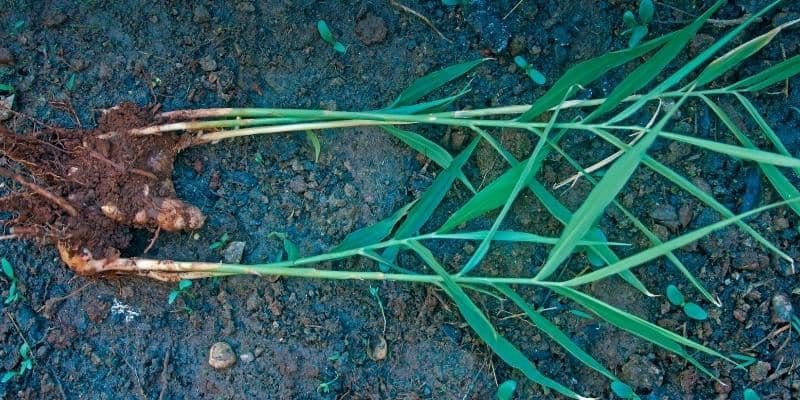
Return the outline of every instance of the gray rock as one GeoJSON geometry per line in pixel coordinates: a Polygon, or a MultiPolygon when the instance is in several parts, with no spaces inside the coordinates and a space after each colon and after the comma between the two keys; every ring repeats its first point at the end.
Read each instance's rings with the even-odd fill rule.
{"type": "Polygon", "coordinates": [[[211,347],[209,353],[209,365],[218,370],[228,368],[232,366],[236,363],[236,355],[230,345],[224,342],[216,342],[211,347]]]}
{"type": "Polygon", "coordinates": [[[203,71],[208,72],[209,72],[213,71],[217,69],[217,64],[215,60],[209,56],[207,56],[199,60],[200,67],[201,67],[203,71]]]}
{"type": "Polygon", "coordinates": [[[14,65],[15,61],[15,60],[12,54],[7,48],[1,47],[0,48],[0,65],[5,65],[9,66],[14,65]]]}
{"type": "Polygon", "coordinates": [[[193,21],[197,23],[204,23],[210,21],[210,14],[208,10],[205,6],[201,5],[197,5],[193,10],[193,21]]]}
{"type": "Polygon", "coordinates": [[[659,205],[654,208],[650,210],[649,215],[654,219],[661,221],[669,222],[673,222],[678,219],[678,215],[676,209],[670,205],[666,204],[664,205],[659,205]]]}
{"type": "Polygon", "coordinates": [[[242,259],[244,250],[246,243],[242,241],[234,241],[229,244],[225,249],[222,254],[224,262],[233,264],[240,263],[242,259]]]}
{"type": "Polygon", "coordinates": [[[790,321],[793,315],[793,307],[789,298],[789,297],[784,294],[778,294],[773,296],[771,301],[772,307],[772,321],[776,323],[784,323],[790,321]]]}

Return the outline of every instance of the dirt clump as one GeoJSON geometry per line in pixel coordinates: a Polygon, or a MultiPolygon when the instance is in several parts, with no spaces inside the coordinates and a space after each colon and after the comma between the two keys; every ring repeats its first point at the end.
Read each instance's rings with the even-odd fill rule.
{"type": "Polygon", "coordinates": [[[132,104],[123,104],[103,112],[96,130],[68,130],[50,127],[32,134],[16,134],[0,128],[0,174],[17,183],[0,200],[0,211],[11,212],[12,218],[2,222],[13,235],[57,243],[65,262],[80,273],[78,260],[92,256],[113,259],[130,243],[132,228],[172,231],[193,230],[201,227],[206,219],[198,208],[178,199],[171,178],[175,156],[190,143],[188,138],[175,135],[132,136],[127,133],[129,129],[148,125],[151,121],[150,113],[132,104]]]}

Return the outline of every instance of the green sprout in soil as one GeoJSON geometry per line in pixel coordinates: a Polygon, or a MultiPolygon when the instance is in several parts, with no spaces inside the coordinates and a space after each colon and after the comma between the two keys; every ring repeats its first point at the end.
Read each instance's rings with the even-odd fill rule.
{"type": "Polygon", "coordinates": [[[542,72],[536,69],[531,65],[530,65],[524,57],[518,55],[514,59],[515,64],[525,72],[535,83],[539,85],[543,85],[546,83],[546,79],[542,72]]]}
{"type": "Polygon", "coordinates": [[[15,92],[15,88],[13,86],[6,84],[4,84],[0,83],[0,92],[6,93],[8,94],[12,94],[15,92]]]}
{"type": "Polygon", "coordinates": [[[639,19],[637,20],[633,12],[629,10],[625,11],[623,17],[623,21],[627,29],[622,34],[630,34],[629,45],[630,48],[637,46],[641,41],[649,32],[649,24],[652,22],[655,11],[653,0],[640,0],[638,11],[639,19]]]}
{"type": "Polygon", "coordinates": [[[19,349],[19,355],[22,359],[17,369],[11,370],[5,372],[0,379],[0,383],[4,383],[8,382],[12,379],[17,378],[22,378],[27,372],[32,370],[33,362],[31,356],[30,348],[27,343],[23,343],[19,349]]]}
{"type": "Polygon", "coordinates": [[[760,400],[760,396],[752,389],[748,388],[746,388],[743,393],[743,399],[746,400],[760,400]]]}
{"type": "Polygon", "coordinates": [[[267,236],[270,238],[277,238],[281,240],[283,245],[283,249],[286,256],[286,260],[290,261],[294,261],[300,257],[300,251],[298,246],[290,240],[288,238],[287,234],[278,232],[272,232],[267,236]]]}
{"type": "Polygon", "coordinates": [[[510,400],[512,399],[517,386],[517,382],[513,380],[507,380],[498,386],[498,389],[495,396],[495,400],[510,400]]]}
{"type": "Polygon", "coordinates": [[[322,39],[326,42],[337,52],[342,54],[346,53],[346,46],[340,42],[335,39],[332,33],[327,24],[324,20],[319,20],[317,24],[317,28],[320,35],[322,39]]]}
{"type": "Polygon", "coordinates": [[[0,264],[2,267],[2,271],[6,278],[10,284],[8,294],[4,302],[5,305],[9,305],[14,303],[21,298],[18,287],[18,280],[14,272],[12,264],[4,257],[0,259],[0,264]]]}
{"type": "Polygon", "coordinates": [[[618,398],[626,400],[636,400],[640,399],[630,386],[618,380],[611,382],[611,390],[618,398]]]}
{"type": "MultiPolygon", "coordinates": [[[[346,111],[266,108],[229,108],[173,111],[159,114],[164,124],[128,130],[127,135],[152,135],[183,131],[192,132],[193,145],[246,136],[356,127],[378,128],[429,158],[442,169],[420,196],[374,224],[349,233],[339,244],[320,254],[292,257],[284,239],[287,260],[268,263],[248,264],[160,260],[140,258],[84,259],[70,266],[82,273],[128,272],[166,280],[193,279],[239,275],[363,281],[389,281],[433,285],[449,297],[472,330],[501,360],[532,381],[569,399],[587,398],[546,375],[527,354],[526,343],[514,343],[496,327],[495,311],[500,298],[519,309],[536,329],[584,365],[605,377],[618,397],[636,398],[633,391],[578,343],[534,303],[535,291],[548,292],[551,296],[677,356],[707,376],[717,378],[708,365],[737,362],[714,349],[612,305],[592,295],[591,287],[597,282],[616,276],[646,297],[655,296],[637,276],[641,267],[664,257],[698,295],[718,307],[722,304],[678,257],[675,251],[726,227],[737,227],[781,262],[794,263],[781,244],[771,241],[749,224],[750,217],[782,206],[800,216],[800,192],[786,173],[800,173],[800,159],[791,155],[758,109],[748,98],[800,73],[800,54],[753,72],[730,73],[772,41],[784,29],[798,21],[787,22],[737,46],[737,37],[781,2],[777,0],[737,24],[695,56],[687,57],[686,46],[725,1],[719,0],[686,27],[626,49],[610,52],[571,67],[531,104],[449,110],[468,90],[460,90],[449,96],[430,99],[429,95],[469,73],[488,60],[474,60],[450,66],[417,79],[390,104],[378,110],[346,111]],[[655,141],[682,143],[702,153],[713,153],[756,165],[781,200],[737,215],[677,169],[652,156],[655,141]],[[621,201],[631,177],[645,169],[721,216],[717,222],[662,240],[621,201]],[[508,229],[503,223],[522,194],[536,199],[553,220],[534,225],[562,224],[558,237],[508,229]],[[540,181],[541,172],[556,162],[567,163],[590,190],[575,210],[570,209],[540,181]],[[687,104],[707,106],[724,130],[712,139],[670,131],[674,120],[687,104]],[[464,171],[480,144],[485,144],[504,160],[505,171],[476,189],[464,171]],[[544,262],[513,269],[486,256],[503,243],[550,248],[544,262]],[[609,208],[647,240],[647,246],[635,247],[610,240],[600,223],[609,208]],[[580,135],[609,144],[609,156],[586,166],[571,155],[564,139],[580,135]],[[470,131],[473,138],[455,155],[413,130],[421,126],[470,131]],[[576,88],[589,86],[613,70],[626,73],[605,98],[575,99],[576,88]],[[469,241],[478,245],[462,264],[432,250],[432,242],[469,241]],[[499,132],[518,132],[536,143],[520,160],[497,139],[499,132]],[[376,261],[378,270],[365,269],[365,264],[336,262],[357,257],[376,261]],[[467,197],[459,208],[441,215],[449,207],[440,207],[446,197],[450,200],[467,197]],[[475,229],[478,217],[490,217],[489,228],[475,229]],[[600,267],[584,268],[583,252],[600,267]],[[740,126],[739,119],[749,119],[755,128],[740,126]],[[398,263],[401,252],[409,262],[398,263]],[[592,174],[603,169],[601,178],[592,174]]],[[[650,23],[652,12],[640,8],[640,23],[650,23]]]]}
{"type": "Polygon", "coordinates": [[[180,297],[188,294],[188,290],[192,285],[192,281],[187,279],[181,279],[177,284],[175,288],[171,290],[168,296],[168,304],[172,304],[180,297]]]}
{"type": "Polygon", "coordinates": [[[442,4],[448,6],[454,6],[465,5],[469,4],[469,0],[442,0],[442,4]]]}
{"type": "Polygon", "coordinates": [[[316,391],[319,393],[323,394],[327,394],[331,392],[331,385],[337,381],[339,377],[338,371],[333,379],[327,382],[320,383],[317,387],[316,391]]]}
{"type": "Polygon", "coordinates": [[[759,360],[755,359],[757,358],[742,354],[734,353],[730,355],[731,359],[742,361],[737,364],[737,368],[745,369],[759,360]]]}
{"type": "Polygon", "coordinates": [[[315,132],[311,130],[307,130],[306,135],[307,139],[311,144],[314,151],[314,157],[315,163],[319,161],[319,158],[321,150],[321,144],[320,140],[318,136],[315,132]]]}
{"type": "Polygon", "coordinates": [[[225,231],[216,241],[209,245],[209,249],[212,250],[217,250],[221,248],[229,242],[229,234],[225,231]]]}
{"type": "Polygon", "coordinates": [[[678,307],[681,307],[685,314],[690,318],[697,320],[706,320],[708,316],[707,312],[699,305],[693,302],[686,302],[683,294],[675,285],[671,284],[667,286],[666,295],[670,303],[678,307]]]}
{"type": "Polygon", "coordinates": [[[387,321],[385,312],[383,304],[379,294],[379,288],[371,286],[369,288],[371,296],[375,298],[380,310],[383,321],[383,332],[385,335],[386,329],[387,321]]]}

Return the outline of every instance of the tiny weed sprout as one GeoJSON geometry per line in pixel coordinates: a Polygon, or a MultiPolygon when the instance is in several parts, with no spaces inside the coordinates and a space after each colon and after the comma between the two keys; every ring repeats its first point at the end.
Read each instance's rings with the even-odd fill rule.
{"type": "Polygon", "coordinates": [[[518,55],[514,59],[515,64],[525,72],[535,83],[539,85],[543,85],[546,83],[546,79],[542,72],[536,69],[531,65],[530,65],[524,57],[518,55]]]}
{"type": "Polygon", "coordinates": [[[76,74],[72,73],[65,84],[65,87],[67,91],[71,92],[75,89],[76,85],[76,74]]]}
{"type": "Polygon", "coordinates": [[[375,286],[370,286],[370,294],[375,298],[380,310],[383,321],[383,333],[387,332],[386,331],[387,320],[383,304],[379,294],[379,288],[375,286]]]}
{"type": "Polygon", "coordinates": [[[621,399],[630,400],[638,400],[639,398],[630,386],[618,380],[616,380],[611,383],[611,389],[614,394],[621,399]]]}
{"type": "Polygon", "coordinates": [[[19,300],[21,296],[20,296],[18,288],[18,279],[17,279],[12,266],[8,260],[4,257],[0,259],[0,264],[2,267],[2,272],[6,277],[10,285],[9,287],[8,294],[4,302],[5,305],[9,305],[14,303],[19,300]]]}
{"type": "Polygon", "coordinates": [[[183,279],[178,282],[175,288],[169,293],[168,298],[168,304],[173,304],[177,299],[179,297],[188,293],[188,289],[192,286],[192,280],[183,279]]]}
{"type": "Polygon", "coordinates": [[[0,93],[4,93],[11,94],[15,92],[15,88],[13,86],[6,84],[4,84],[0,83],[0,93]]]}
{"type": "Polygon", "coordinates": [[[637,46],[641,41],[649,32],[649,24],[652,22],[655,11],[653,0],[640,0],[638,11],[639,17],[638,22],[632,11],[628,10],[623,14],[623,21],[627,29],[622,34],[630,34],[629,45],[630,48],[637,46]]]}
{"type": "Polygon", "coordinates": [[[22,360],[20,363],[18,368],[14,370],[10,370],[5,372],[0,379],[0,383],[5,383],[10,381],[11,379],[23,377],[28,371],[32,370],[33,362],[31,357],[31,353],[29,345],[27,343],[23,343],[19,349],[19,355],[22,360]]]}
{"type": "Polygon", "coordinates": [[[299,258],[300,254],[299,248],[296,244],[289,240],[287,234],[278,232],[272,232],[267,236],[270,238],[277,238],[281,240],[283,244],[283,248],[287,261],[293,261],[299,258]]]}
{"type": "Polygon", "coordinates": [[[331,385],[337,381],[339,377],[339,375],[337,371],[334,379],[330,380],[331,381],[321,383],[317,386],[316,391],[321,394],[327,394],[331,392],[331,385]]]}
{"type": "Polygon", "coordinates": [[[341,355],[337,352],[335,353],[334,353],[329,356],[328,356],[327,360],[333,362],[338,361],[341,357],[341,355]]]}
{"type": "Polygon", "coordinates": [[[731,359],[741,361],[741,362],[736,365],[737,368],[744,369],[755,363],[757,359],[753,357],[741,354],[736,353],[732,353],[730,356],[731,359]]]}
{"type": "Polygon", "coordinates": [[[321,144],[320,140],[318,136],[315,132],[311,130],[306,130],[306,136],[314,151],[314,157],[315,163],[319,161],[319,158],[321,150],[321,144]]]}
{"type": "Polygon", "coordinates": [[[707,319],[708,315],[705,309],[693,302],[686,302],[683,293],[674,285],[671,284],[667,286],[666,295],[670,303],[678,307],[681,307],[685,314],[690,318],[697,320],[703,320],[707,319]]]}
{"type": "Polygon", "coordinates": [[[324,20],[319,20],[317,24],[317,28],[320,35],[322,39],[326,42],[337,52],[342,54],[346,53],[346,46],[340,42],[335,39],[332,33],[327,24],[324,20]]]}
{"type": "Polygon", "coordinates": [[[512,399],[517,386],[517,382],[513,380],[507,380],[499,385],[498,389],[495,396],[495,400],[510,400],[512,399]]]}
{"type": "Polygon", "coordinates": [[[219,238],[219,239],[212,243],[209,247],[210,250],[217,250],[221,248],[226,244],[227,244],[229,240],[229,236],[227,232],[224,232],[219,238]]]}
{"type": "Polygon", "coordinates": [[[262,165],[264,164],[264,160],[262,155],[260,152],[256,152],[254,158],[255,162],[262,165]]]}
{"type": "Polygon", "coordinates": [[[760,396],[752,389],[748,388],[746,388],[743,393],[743,399],[746,400],[760,400],[760,396]]]}

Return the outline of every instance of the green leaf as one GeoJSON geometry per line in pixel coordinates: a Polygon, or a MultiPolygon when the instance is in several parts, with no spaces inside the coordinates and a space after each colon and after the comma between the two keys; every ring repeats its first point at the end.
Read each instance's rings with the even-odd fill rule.
{"type": "Polygon", "coordinates": [[[0,84],[0,92],[14,93],[15,89],[13,86],[6,84],[0,84]]]}
{"type": "Polygon", "coordinates": [[[390,108],[412,104],[447,83],[460,77],[468,72],[488,59],[480,59],[453,65],[426,75],[416,80],[406,89],[401,93],[395,101],[391,104],[390,108]]]}
{"type": "Polygon", "coordinates": [[[522,56],[518,55],[519,56],[514,57],[514,61],[517,66],[524,70],[526,70],[530,67],[526,59],[522,56]]]}
{"type": "MultiPolygon", "coordinates": [[[[472,154],[480,141],[480,137],[476,137],[451,163],[449,167],[439,173],[430,186],[419,198],[417,202],[409,212],[407,217],[397,230],[394,236],[397,240],[407,238],[418,233],[419,229],[426,223],[452,186],[462,167],[472,154]]],[[[397,247],[385,249],[382,256],[386,259],[393,263],[399,251],[397,247]]],[[[381,270],[388,270],[388,266],[382,263],[381,270]]]]}
{"type": "Polygon", "coordinates": [[[12,304],[19,299],[19,294],[17,288],[17,281],[13,280],[10,285],[8,294],[6,299],[5,300],[4,305],[8,305],[12,304]]]}
{"type": "MultiPolygon", "coordinates": [[[[734,93],[734,95],[740,102],[756,123],[761,128],[762,132],[781,154],[785,156],[792,157],[791,154],[771,127],[761,115],[753,104],[745,97],[738,93],[734,93]]],[[[794,171],[800,177],[800,168],[795,168],[794,171]]],[[[800,114],[800,109],[797,109],[798,113],[800,114]]]]}
{"type": "MultiPolygon", "coordinates": [[[[499,230],[494,234],[493,241],[523,242],[549,244],[556,244],[557,238],[542,236],[525,232],[503,230],[499,230]]],[[[465,232],[449,233],[436,233],[429,236],[430,239],[463,240],[482,240],[488,236],[490,231],[486,230],[480,231],[465,232]]],[[[627,243],[611,242],[606,241],[604,235],[602,240],[588,240],[580,241],[581,245],[595,245],[618,246],[631,246],[627,243]]]]}
{"type": "Polygon", "coordinates": [[[387,108],[379,110],[382,113],[408,115],[441,111],[458,99],[470,92],[469,86],[467,85],[456,94],[443,98],[410,105],[391,108],[387,108]]]}
{"type": "MultiPolygon", "coordinates": [[[[644,63],[628,74],[615,88],[605,101],[584,120],[587,122],[614,109],[627,97],[631,95],[658,77],[661,71],[683,51],[687,44],[722,3],[718,2],[715,6],[706,11],[691,24],[676,32],[670,40],[654,55],[644,63]]],[[[643,27],[633,28],[631,39],[633,41],[638,29],[643,27]]],[[[643,32],[639,32],[645,35],[647,27],[643,32]]]]}
{"type": "Polygon", "coordinates": [[[464,319],[481,339],[508,365],[519,370],[529,379],[541,385],[571,398],[578,399],[582,397],[559,383],[543,375],[529,359],[524,355],[510,342],[496,331],[489,320],[478,307],[444,269],[435,258],[429,249],[414,241],[409,241],[408,247],[416,252],[425,263],[437,274],[443,278],[442,288],[455,303],[464,319]]]}
{"type": "Polygon", "coordinates": [[[635,17],[633,12],[627,9],[623,15],[623,21],[625,25],[628,29],[632,29],[637,26],[636,18],[635,17]]]}
{"type": "Polygon", "coordinates": [[[294,261],[300,257],[300,251],[297,245],[292,242],[288,238],[287,234],[279,232],[272,232],[267,236],[271,238],[274,237],[279,238],[282,242],[288,261],[294,261]]]}
{"type": "Polygon", "coordinates": [[[75,89],[76,83],[76,74],[72,73],[74,74],[71,74],[68,80],[65,85],[65,87],[67,91],[72,91],[75,89]]]}
{"type": "Polygon", "coordinates": [[[2,270],[5,275],[12,281],[16,279],[13,268],[10,262],[4,257],[3,257],[1,258],[0,259],[0,265],[2,266],[2,270]]]}
{"type": "Polygon", "coordinates": [[[544,85],[546,82],[546,78],[543,74],[543,73],[538,70],[534,68],[531,68],[527,70],[527,74],[533,81],[535,83],[539,85],[544,85]]]}
{"type": "MultiPolygon", "coordinates": [[[[413,149],[429,158],[442,168],[446,169],[452,163],[452,157],[449,152],[434,142],[414,132],[399,129],[393,126],[383,124],[382,128],[413,149]]],[[[474,193],[475,189],[463,172],[458,170],[458,178],[468,189],[474,193]]]]}
{"type": "Polygon", "coordinates": [[[728,155],[739,159],[752,161],[764,164],[779,166],[784,167],[800,168],[800,159],[785,156],[780,154],[759,150],[751,143],[745,147],[736,146],[689,136],[666,132],[661,132],[659,135],[665,138],[684,143],[715,152],[728,155]]]}
{"type": "Polygon", "coordinates": [[[655,11],[655,8],[652,0],[640,0],[639,7],[638,11],[640,20],[643,25],[648,25],[652,22],[655,11]]]}
{"type": "Polygon", "coordinates": [[[608,53],[580,63],[568,69],[553,85],[549,90],[532,105],[530,109],[516,119],[521,122],[531,121],[547,110],[558,104],[563,100],[565,93],[576,85],[585,86],[599,78],[611,69],[637,59],[655,49],[670,40],[677,33],[674,32],[641,44],[633,48],[608,53]]]}
{"type": "Polygon", "coordinates": [[[739,89],[749,91],[759,91],[776,83],[787,79],[799,73],[800,73],[800,55],[795,55],[789,59],[772,66],[752,76],[731,85],[726,89],[739,89]]]}
{"type": "Polygon", "coordinates": [[[632,388],[628,385],[618,380],[614,380],[611,384],[611,389],[614,394],[622,399],[632,399],[636,395],[632,388]]]}
{"type": "Polygon", "coordinates": [[[332,33],[329,28],[326,22],[320,19],[317,24],[317,28],[320,35],[322,39],[332,45],[335,40],[332,33]]]}
{"type": "Polygon", "coordinates": [[[613,372],[609,370],[597,361],[580,347],[553,323],[531,307],[519,294],[509,287],[505,285],[495,285],[495,288],[517,305],[529,318],[536,327],[547,335],[560,346],[574,357],[587,366],[593,369],[612,380],[617,379],[613,372]]]}
{"type": "Polygon", "coordinates": [[[308,130],[306,132],[307,139],[311,144],[313,148],[314,152],[314,157],[315,163],[319,161],[319,158],[321,150],[321,143],[319,138],[314,131],[308,130]]]}
{"type": "Polygon", "coordinates": [[[750,40],[738,46],[710,63],[700,74],[696,79],[696,83],[698,87],[704,86],[750,57],[772,41],[782,30],[796,23],[800,20],[794,20],[776,27],[768,32],[750,40]]]}
{"type": "Polygon", "coordinates": [[[30,348],[28,344],[24,343],[20,346],[19,351],[19,355],[24,359],[26,359],[30,357],[30,348]]]}
{"type": "Polygon", "coordinates": [[[675,285],[671,284],[667,286],[666,295],[668,299],[673,305],[678,306],[682,306],[686,303],[683,295],[675,285]]]}
{"type": "Polygon", "coordinates": [[[557,244],[552,248],[545,264],[534,279],[539,280],[545,279],[553,273],[569,256],[573,251],[578,240],[582,239],[603,213],[606,207],[611,203],[627,182],[640,164],[647,150],[655,140],[658,134],[685,100],[689,92],[686,93],[674,107],[662,117],[655,127],[643,135],[639,141],[614,162],[600,181],[594,188],[566,225],[557,244]]]}
{"type": "Polygon", "coordinates": [[[178,282],[178,289],[181,290],[186,290],[192,286],[192,281],[187,279],[183,279],[178,282]]]}
{"type": "Polygon", "coordinates": [[[347,49],[345,45],[343,43],[336,41],[333,45],[333,49],[337,52],[341,54],[345,54],[347,49]]]}
{"type": "Polygon", "coordinates": [[[168,296],[168,304],[173,304],[181,292],[177,290],[171,290],[168,296]]]}
{"type": "Polygon", "coordinates": [[[686,315],[691,318],[697,320],[707,320],[708,316],[707,312],[700,306],[697,304],[692,302],[688,302],[683,305],[683,310],[686,315]]]}
{"type": "Polygon", "coordinates": [[[641,25],[635,27],[631,30],[631,34],[628,45],[631,48],[636,47],[647,34],[649,31],[648,27],[641,25]]]}
{"type": "Polygon", "coordinates": [[[375,244],[381,241],[389,235],[400,220],[407,214],[409,210],[417,201],[412,201],[401,208],[388,217],[378,222],[350,233],[345,238],[340,244],[330,250],[330,252],[339,252],[367,246],[375,244]]]}
{"type": "Polygon", "coordinates": [[[6,383],[17,376],[17,372],[15,371],[8,371],[4,373],[0,379],[0,383],[6,383]]]}
{"type": "Polygon", "coordinates": [[[513,380],[507,380],[500,385],[499,385],[498,389],[496,393],[496,400],[510,400],[512,399],[517,386],[517,382],[513,380]]]}
{"type": "Polygon", "coordinates": [[[758,394],[752,389],[748,388],[746,388],[743,393],[743,399],[746,400],[760,400],[760,398],[758,394]]]}

